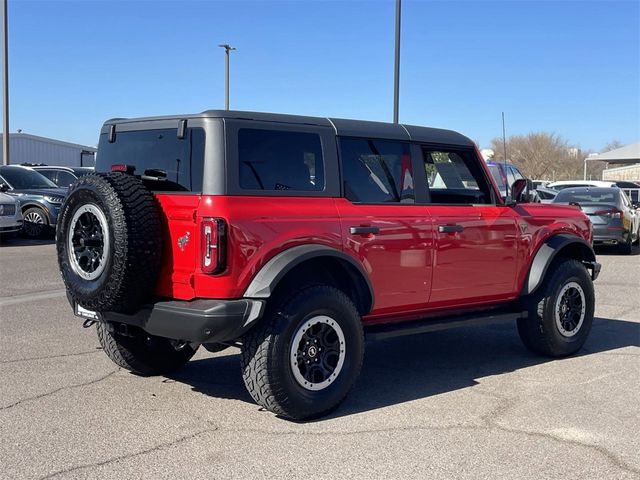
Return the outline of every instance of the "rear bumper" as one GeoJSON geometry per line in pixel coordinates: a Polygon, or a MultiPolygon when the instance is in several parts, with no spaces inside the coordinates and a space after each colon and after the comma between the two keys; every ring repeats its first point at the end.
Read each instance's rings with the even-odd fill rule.
{"type": "Polygon", "coordinates": [[[593,233],[593,244],[613,244],[624,243],[627,239],[629,232],[622,229],[610,229],[606,226],[602,227],[601,226],[597,227],[594,226],[593,233]]]}
{"type": "Polygon", "coordinates": [[[198,299],[191,301],[161,301],[146,306],[134,314],[125,314],[110,312],[102,312],[98,314],[99,320],[124,324],[139,327],[151,335],[198,343],[219,342],[229,342],[237,339],[254,325],[264,312],[264,300],[244,299],[230,300],[198,299]]]}

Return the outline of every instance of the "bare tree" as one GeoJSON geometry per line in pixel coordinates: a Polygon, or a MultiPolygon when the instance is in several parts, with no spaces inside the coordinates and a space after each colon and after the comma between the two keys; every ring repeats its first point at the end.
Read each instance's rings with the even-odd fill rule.
{"type": "Polygon", "coordinates": [[[622,147],[625,145],[619,140],[615,139],[602,146],[601,153],[605,153],[622,147]]]}
{"type": "MultiPolygon", "coordinates": [[[[518,135],[509,137],[506,142],[506,150],[507,158],[521,170],[524,175],[534,179],[544,179],[553,180],[581,178],[583,160],[589,154],[577,147],[571,145],[563,138],[555,133],[539,132],[534,132],[526,135],[518,135]]],[[[495,152],[494,161],[504,161],[504,151],[501,138],[494,138],[492,142],[492,148],[495,152]]]]}

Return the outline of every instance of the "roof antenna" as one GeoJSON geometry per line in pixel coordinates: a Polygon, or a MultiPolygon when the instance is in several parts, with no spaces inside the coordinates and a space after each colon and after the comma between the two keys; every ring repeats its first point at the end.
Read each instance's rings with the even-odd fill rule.
{"type": "MultiPolygon", "coordinates": [[[[502,119],[503,141],[503,148],[504,158],[505,174],[506,176],[507,168],[507,160],[506,141],[505,120],[505,116],[503,111],[502,114],[502,119]]],[[[509,187],[508,182],[509,181],[505,182],[505,197],[509,197],[509,187]]]]}

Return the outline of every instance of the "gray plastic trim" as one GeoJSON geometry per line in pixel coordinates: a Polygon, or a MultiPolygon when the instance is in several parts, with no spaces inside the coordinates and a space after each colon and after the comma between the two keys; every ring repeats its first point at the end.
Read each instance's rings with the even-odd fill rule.
{"type": "Polygon", "coordinates": [[[595,254],[591,245],[583,239],[569,234],[559,234],[551,237],[545,241],[536,254],[532,263],[521,294],[525,295],[533,293],[541,284],[551,263],[558,253],[562,249],[571,244],[578,244],[587,254],[587,258],[579,259],[588,262],[595,262],[595,254]]]}
{"type": "Polygon", "coordinates": [[[354,259],[348,255],[336,249],[322,245],[314,244],[293,247],[280,253],[267,262],[255,276],[242,296],[246,298],[268,298],[278,284],[291,269],[307,260],[318,257],[334,257],[345,261],[355,267],[365,281],[367,285],[371,298],[371,303],[370,308],[373,306],[375,301],[373,288],[367,275],[362,266],[354,259]]]}

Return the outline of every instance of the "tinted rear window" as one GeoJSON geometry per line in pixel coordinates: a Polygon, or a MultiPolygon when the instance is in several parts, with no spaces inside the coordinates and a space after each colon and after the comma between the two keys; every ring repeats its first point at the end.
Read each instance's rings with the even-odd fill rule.
{"type": "Polygon", "coordinates": [[[608,203],[613,204],[617,203],[618,193],[616,192],[575,192],[565,189],[558,193],[554,200],[555,202],[564,203],[572,202],[583,203],[608,203]]]}
{"type": "Polygon", "coordinates": [[[242,189],[277,191],[289,190],[296,191],[324,191],[324,169],[320,136],[314,133],[275,130],[249,129],[243,129],[238,130],[238,142],[240,185],[242,189]]]}
{"type": "Polygon", "coordinates": [[[113,164],[123,164],[130,165],[135,167],[134,175],[142,179],[149,188],[156,191],[189,191],[198,192],[202,190],[202,182],[204,163],[204,152],[205,134],[203,129],[199,128],[187,129],[187,136],[183,139],[177,139],[177,129],[162,129],[118,132],[114,143],[109,143],[107,134],[101,134],[96,162],[96,171],[110,171],[113,164]]]}

